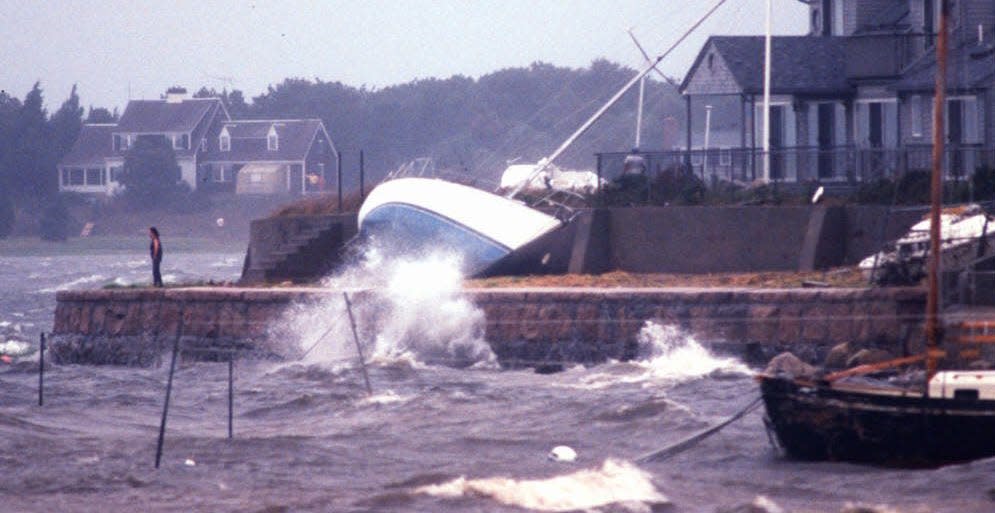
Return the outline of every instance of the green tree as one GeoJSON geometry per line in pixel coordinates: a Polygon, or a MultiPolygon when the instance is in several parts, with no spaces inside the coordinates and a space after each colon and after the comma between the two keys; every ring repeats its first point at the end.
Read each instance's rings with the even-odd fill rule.
{"type": "Polygon", "coordinates": [[[79,135],[82,127],[84,110],[80,103],[76,85],[73,85],[68,99],[63,102],[59,109],[54,112],[48,122],[49,143],[43,170],[43,175],[38,179],[39,185],[47,194],[54,194],[58,189],[57,164],[71,149],[79,135]]]}
{"type": "Polygon", "coordinates": [[[116,123],[118,119],[116,108],[114,112],[102,107],[96,107],[90,106],[86,119],[86,123],[100,124],[105,123],[116,123]]]}
{"type": "Polygon", "coordinates": [[[172,146],[163,137],[155,136],[138,137],[134,145],[126,154],[120,183],[125,187],[124,194],[126,201],[136,208],[162,208],[177,201],[188,190],[181,180],[181,173],[172,146]]]}
{"type": "Polygon", "coordinates": [[[15,118],[12,129],[11,156],[7,171],[10,181],[11,189],[14,194],[38,198],[43,197],[53,191],[45,186],[47,178],[53,185],[55,181],[54,170],[51,177],[45,177],[46,165],[50,161],[49,140],[49,131],[43,104],[43,96],[40,83],[36,82],[31,90],[26,96],[15,118]]]}
{"type": "Polygon", "coordinates": [[[52,202],[44,211],[40,223],[39,230],[40,236],[43,240],[52,241],[64,241],[68,238],[73,220],[63,198],[56,196],[52,202]]]}

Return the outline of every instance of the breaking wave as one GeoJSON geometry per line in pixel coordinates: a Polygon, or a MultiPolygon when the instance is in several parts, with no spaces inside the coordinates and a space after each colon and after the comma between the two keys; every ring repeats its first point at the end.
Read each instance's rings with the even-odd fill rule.
{"type": "Polygon", "coordinates": [[[749,374],[750,370],[746,365],[734,358],[720,357],[713,354],[692,335],[672,325],[662,324],[656,321],[647,321],[638,334],[640,358],[636,363],[644,367],[653,378],[681,381],[703,377],[720,371],[730,373],[749,374]]]}
{"type": "Polygon", "coordinates": [[[359,261],[342,272],[326,279],[321,284],[331,292],[325,300],[294,306],[271,331],[272,340],[289,340],[293,351],[299,351],[307,362],[353,363],[358,358],[345,298],[338,291],[347,291],[358,336],[366,359],[378,364],[404,361],[460,367],[496,365],[496,357],[484,339],[485,315],[463,293],[459,259],[443,254],[424,255],[418,258],[387,258],[373,247],[366,250],[359,261]]]}
{"type": "Polygon", "coordinates": [[[638,510],[644,510],[649,506],[668,503],[668,498],[658,491],[652,482],[650,475],[629,462],[609,459],[598,468],[580,470],[576,472],[546,479],[522,480],[505,477],[470,479],[462,476],[444,483],[424,486],[415,489],[416,493],[446,498],[477,497],[487,497],[503,504],[540,511],[551,511],[555,512],[583,510],[617,504],[622,505],[631,504],[638,510]]]}

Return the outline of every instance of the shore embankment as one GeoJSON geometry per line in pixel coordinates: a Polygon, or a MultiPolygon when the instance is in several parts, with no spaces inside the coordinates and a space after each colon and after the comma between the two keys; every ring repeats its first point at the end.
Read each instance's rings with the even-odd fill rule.
{"type": "MultiPolygon", "coordinates": [[[[532,288],[465,288],[464,293],[484,313],[485,339],[503,362],[575,361],[583,363],[636,357],[640,330],[650,321],[674,325],[715,349],[757,363],[787,349],[809,360],[821,359],[832,346],[843,342],[905,354],[920,349],[925,295],[920,288],[826,288],[762,289],[737,287],[657,288],[536,287],[532,288]]],[[[278,356],[269,329],[294,305],[313,304],[340,295],[341,291],[322,288],[195,287],[164,289],[116,289],[63,291],[58,293],[50,356],[58,363],[153,365],[179,336],[191,357],[233,350],[241,355],[278,356]]],[[[358,305],[368,298],[369,292],[355,291],[352,296],[358,305]]]]}

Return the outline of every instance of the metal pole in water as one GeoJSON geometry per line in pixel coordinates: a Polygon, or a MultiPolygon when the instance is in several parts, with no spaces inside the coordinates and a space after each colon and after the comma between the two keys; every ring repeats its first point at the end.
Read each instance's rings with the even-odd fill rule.
{"type": "Polygon", "coordinates": [[[38,398],[38,405],[43,407],[44,368],[44,358],[46,346],[46,337],[44,331],[40,335],[39,371],[38,398]]]}
{"type": "Polygon", "coordinates": [[[352,310],[350,301],[347,293],[343,291],[343,294],[351,327],[358,353],[366,387],[369,395],[373,395],[372,389],[365,364],[365,360],[360,343],[352,310]]]}
{"type": "Polygon", "coordinates": [[[179,350],[179,342],[182,331],[183,323],[181,318],[178,331],[175,337],[167,383],[166,393],[157,444],[155,460],[155,469],[159,468],[163,448],[166,425],[171,393],[172,384],[179,350]]]}
{"type": "Polygon", "coordinates": [[[342,197],[343,193],[342,178],[342,157],[341,153],[337,153],[337,162],[336,166],[337,172],[337,212],[340,213],[342,212],[342,197]]]}
{"type": "Polygon", "coordinates": [[[228,365],[228,438],[233,440],[233,399],[234,395],[233,380],[233,371],[234,353],[232,353],[229,358],[228,365]]]}

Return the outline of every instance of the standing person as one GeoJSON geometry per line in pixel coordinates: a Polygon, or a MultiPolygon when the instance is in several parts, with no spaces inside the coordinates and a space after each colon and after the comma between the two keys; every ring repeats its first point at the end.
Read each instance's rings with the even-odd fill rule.
{"type": "Polygon", "coordinates": [[[160,266],[163,254],[163,250],[158,231],[156,227],[150,227],[149,230],[150,240],[150,256],[152,260],[153,268],[153,285],[156,287],[163,287],[163,283],[161,277],[160,266]]]}

